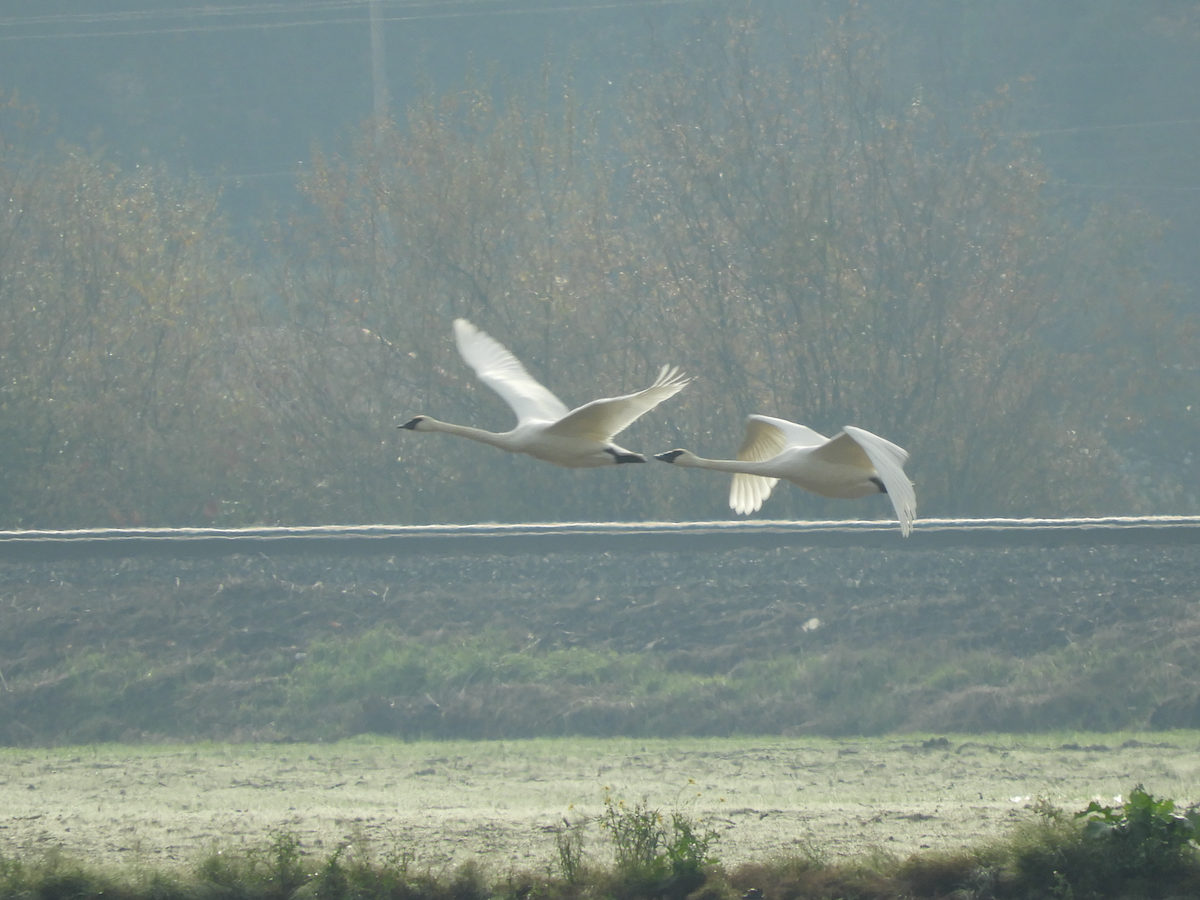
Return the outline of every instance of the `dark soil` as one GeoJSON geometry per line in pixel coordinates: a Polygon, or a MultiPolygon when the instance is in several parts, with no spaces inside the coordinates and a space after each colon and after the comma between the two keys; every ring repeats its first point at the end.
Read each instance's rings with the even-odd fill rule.
{"type": "MultiPolygon", "coordinates": [[[[1190,547],[1123,547],[890,550],[843,549],[734,550],[722,553],[623,553],[464,557],[371,557],[233,556],[211,559],[106,559],[0,564],[0,743],[19,744],[149,737],[290,737],[276,730],[267,694],[286,692],[287,678],[313,642],[383,627],[434,643],[459,634],[498,633],[535,648],[584,647],[653,654],[679,671],[725,673],[744,661],[813,653],[893,653],[906,646],[1024,658],[1092,646],[1099,662],[1141,647],[1127,682],[1144,684],[1125,722],[1096,721],[1096,727],[1200,727],[1197,671],[1180,669],[1171,657],[1200,633],[1200,554],[1190,547]],[[80,678],[96,655],[125,658],[132,672],[162,673],[119,686],[96,680],[95,718],[79,712],[80,678]],[[1145,668],[1159,656],[1179,671],[1161,685],[1145,668]],[[111,706],[102,691],[121,691],[122,703],[111,706]]],[[[904,724],[951,730],[1037,727],[1038,701],[1002,697],[997,686],[968,685],[904,724]]],[[[395,698],[362,698],[368,720],[372,709],[395,698]]],[[[358,730],[389,730],[383,721],[359,723],[358,730]]]]}

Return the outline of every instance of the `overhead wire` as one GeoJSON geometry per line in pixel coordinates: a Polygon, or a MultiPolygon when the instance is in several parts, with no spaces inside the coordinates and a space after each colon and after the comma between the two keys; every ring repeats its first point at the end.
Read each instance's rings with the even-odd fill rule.
{"type": "Polygon", "coordinates": [[[1149,128],[1200,124],[1200,118],[1181,119],[1134,123],[1119,123],[1096,125],[1086,125],[1047,129],[1035,129],[1022,132],[1025,136],[1039,137],[1051,135],[1106,131],[1131,130],[1149,128]]]}
{"type": "MultiPolygon", "coordinates": [[[[153,9],[0,17],[0,42],[23,40],[43,40],[149,36],[165,34],[209,33],[326,26],[364,25],[372,0],[276,0],[264,3],[192,6],[175,9],[153,9]],[[54,30],[60,26],[73,27],[77,30],[54,30]],[[359,13],[340,17],[329,17],[340,13],[359,13]],[[80,26],[100,26],[95,29],[81,30],[80,26]],[[42,28],[41,32],[28,33],[29,28],[42,28]]],[[[387,22],[536,14],[552,12],[580,12],[688,5],[719,0],[545,0],[375,0],[386,8],[379,20],[387,22]]],[[[1145,122],[1119,123],[1022,130],[1025,137],[1038,138],[1095,132],[1100,133],[1200,124],[1200,117],[1145,122]]],[[[1077,188],[1191,193],[1200,191],[1198,187],[1139,185],[1124,186],[1074,183],[1077,188]]],[[[236,176],[209,176],[229,180],[283,177],[284,171],[236,176]]]]}
{"type": "MultiPolygon", "coordinates": [[[[302,0],[296,3],[270,3],[254,6],[222,7],[194,7],[178,10],[154,10],[0,18],[0,30],[61,25],[123,25],[128,23],[237,17],[291,16],[263,21],[194,23],[183,25],[164,24],[118,30],[58,31],[0,34],[0,41],[76,39],[238,31],[341,25],[363,25],[371,0],[302,0]],[[322,13],[334,13],[361,9],[361,15],[341,18],[304,18],[322,13]]],[[[382,0],[387,6],[415,11],[401,14],[385,12],[379,18],[385,22],[519,15],[553,12],[586,12],[620,9],[680,6],[717,0],[578,0],[572,2],[557,0],[547,3],[528,0],[519,5],[510,0],[451,0],[437,4],[424,0],[382,0]]]]}

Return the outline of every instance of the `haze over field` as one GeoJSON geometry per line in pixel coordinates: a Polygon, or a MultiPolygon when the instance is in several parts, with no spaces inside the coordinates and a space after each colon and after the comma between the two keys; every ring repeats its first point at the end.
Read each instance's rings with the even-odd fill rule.
{"type": "MultiPolygon", "coordinates": [[[[1192,513],[1200,509],[1192,450],[1200,434],[1197,334],[1200,19],[1195,2],[909,2],[459,3],[117,3],[12,4],[0,18],[0,89],[13,94],[0,123],[0,181],[9,200],[0,216],[0,524],[10,527],[280,523],[690,519],[727,518],[725,479],[655,464],[573,474],[462,442],[395,433],[416,412],[503,431],[510,414],[464,367],[450,340],[450,321],[465,316],[510,348],[570,405],[643,387],[668,362],[698,378],[622,435],[645,455],[680,446],[717,459],[733,454],[747,413],[781,416],[831,434],[852,423],[908,448],[921,515],[1192,513]]],[[[824,501],[788,487],[771,497],[771,517],[888,516],[887,501],[824,501]]]]}

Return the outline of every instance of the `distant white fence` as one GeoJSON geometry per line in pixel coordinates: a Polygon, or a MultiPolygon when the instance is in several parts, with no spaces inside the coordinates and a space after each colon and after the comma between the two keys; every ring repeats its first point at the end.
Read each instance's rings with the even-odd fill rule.
{"type": "Polygon", "coordinates": [[[447,555],[730,550],[741,547],[764,549],[791,547],[859,547],[924,550],[958,547],[1030,547],[1130,545],[1156,546],[1200,544],[1200,517],[1164,516],[1043,519],[920,519],[911,537],[903,538],[895,521],[778,521],[764,520],[707,522],[478,524],[474,525],[249,527],[245,528],[151,528],[0,532],[0,560],[14,561],[100,557],[215,557],[234,554],[387,555],[447,555]]]}

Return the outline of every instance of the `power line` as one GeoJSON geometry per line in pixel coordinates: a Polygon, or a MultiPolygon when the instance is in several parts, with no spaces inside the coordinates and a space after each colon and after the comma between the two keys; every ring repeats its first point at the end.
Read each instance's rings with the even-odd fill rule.
{"type": "Polygon", "coordinates": [[[223,16],[256,15],[278,11],[303,11],[309,9],[324,9],[344,8],[364,5],[368,0],[324,0],[320,2],[302,1],[293,4],[273,3],[251,6],[201,7],[161,10],[141,10],[89,13],[63,13],[48,15],[0,18],[0,27],[39,25],[84,24],[149,20],[192,18],[207,18],[223,16]]]}
{"type": "Polygon", "coordinates": [[[260,172],[232,173],[202,173],[195,177],[208,181],[212,181],[237,184],[241,182],[246,182],[281,178],[296,179],[300,175],[303,168],[303,163],[298,163],[296,168],[288,170],[280,170],[260,172]]]}
{"type": "MultiPolygon", "coordinates": [[[[231,6],[212,6],[88,13],[63,13],[50,15],[0,18],[0,26],[13,26],[99,23],[189,19],[206,19],[235,16],[262,16],[280,13],[295,14],[353,9],[366,9],[371,0],[297,0],[297,2],[278,2],[231,6]]],[[[501,2],[505,0],[414,0],[381,0],[390,6],[418,8],[432,6],[450,6],[477,5],[501,2]]]]}
{"type": "Polygon", "coordinates": [[[1059,183],[1065,187],[1096,190],[1105,190],[1123,192],[1160,192],[1185,194],[1186,193],[1200,193],[1200,187],[1188,186],[1121,184],[1106,184],[1063,181],[1059,183]]]}
{"type": "Polygon", "coordinates": [[[1138,123],[1124,123],[1101,125],[1090,125],[1060,128],[1032,130],[1021,132],[1024,136],[1037,137],[1049,135],[1104,131],[1131,130],[1182,125],[1191,125],[1200,124],[1200,118],[1192,118],[1138,123]]]}
{"type": "MultiPolygon", "coordinates": [[[[114,30],[68,31],[46,31],[29,34],[0,34],[0,41],[78,39],[145,36],[167,34],[204,33],[344,25],[360,26],[366,23],[369,0],[311,0],[298,3],[275,3],[254,7],[202,7],[171,11],[134,11],[122,13],[68,14],[0,20],[0,29],[21,29],[29,26],[80,25],[120,25],[159,20],[187,20],[238,17],[291,16],[274,20],[233,22],[194,22],[184,25],[151,25],[114,30]],[[308,18],[304,16],[337,12],[341,10],[362,11],[358,16],[334,18],[308,18]]],[[[570,12],[585,12],[637,8],[680,6],[718,0],[617,0],[561,2],[504,7],[512,0],[452,0],[446,3],[431,4],[427,2],[405,3],[392,0],[388,5],[415,10],[406,14],[383,14],[379,21],[390,22],[570,12]]]]}

